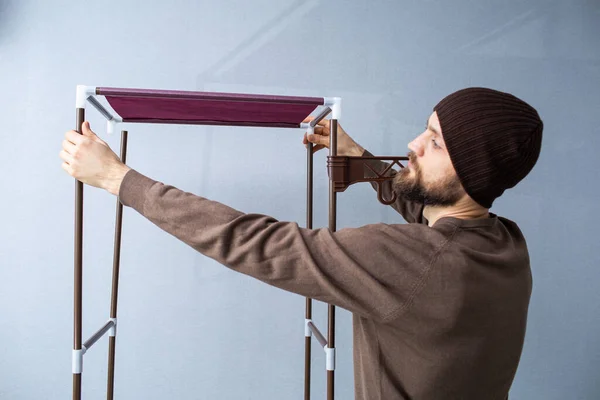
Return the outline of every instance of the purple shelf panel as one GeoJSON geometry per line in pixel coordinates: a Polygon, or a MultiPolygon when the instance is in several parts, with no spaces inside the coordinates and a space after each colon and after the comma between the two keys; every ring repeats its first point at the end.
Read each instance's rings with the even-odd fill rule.
{"type": "Polygon", "coordinates": [[[324,98],[308,97],[278,96],[228,93],[178,91],[112,88],[97,88],[97,94],[105,96],[113,109],[122,117],[124,122],[167,123],[222,125],[282,127],[298,127],[301,122],[320,105],[324,103],[324,98]]]}

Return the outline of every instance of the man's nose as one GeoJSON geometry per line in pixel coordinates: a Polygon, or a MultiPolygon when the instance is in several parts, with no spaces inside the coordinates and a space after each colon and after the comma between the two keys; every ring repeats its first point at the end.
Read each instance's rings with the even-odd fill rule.
{"type": "Polygon", "coordinates": [[[408,148],[413,152],[414,152],[416,156],[421,157],[423,154],[424,149],[419,136],[412,141],[408,144],[408,148]]]}

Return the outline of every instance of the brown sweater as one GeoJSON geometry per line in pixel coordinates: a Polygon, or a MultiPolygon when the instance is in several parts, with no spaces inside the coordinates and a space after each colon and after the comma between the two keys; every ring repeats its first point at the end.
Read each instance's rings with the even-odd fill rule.
{"type": "MultiPolygon", "coordinates": [[[[293,222],[281,222],[265,215],[243,213],[220,203],[159,183],[131,169],[122,182],[119,197],[123,205],[132,207],[156,225],[205,255],[232,269],[279,288],[341,307],[353,312],[355,398],[364,400],[427,399],[502,400],[506,398],[517,368],[523,344],[531,285],[531,278],[528,253],[524,237],[514,222],[494,215],[487,219],[467,220],[445,217],[429,227],[422,215],[422,205],[399,200],[393,206],[409,224],[375,224],[332,232],[328,229],[306,229],[293,222]]],[[[374,162],[374,166],[383,170],[384,163],[374,162]]]]}

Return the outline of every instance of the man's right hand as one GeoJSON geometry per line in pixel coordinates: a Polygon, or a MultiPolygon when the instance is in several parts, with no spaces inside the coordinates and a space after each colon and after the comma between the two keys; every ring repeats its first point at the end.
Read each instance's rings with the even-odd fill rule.
{"type": "MultiPolygon", "coordinates": [[[[330,144],[330,120],[323,119],[315,126],[313,134],[304,134],[303,142],[306,147],[310,141],[313,145],[313,153],[324,148],[329,148],[330,144]]],[[[337,150],[337,154],[340,156],[362,156],[364,149],[358,144],[346,133],[342,127],[338,123],[337,150]]],[[[313,120],[315,117],[309,116],[303,122],[307,123],[313,120]]]]}

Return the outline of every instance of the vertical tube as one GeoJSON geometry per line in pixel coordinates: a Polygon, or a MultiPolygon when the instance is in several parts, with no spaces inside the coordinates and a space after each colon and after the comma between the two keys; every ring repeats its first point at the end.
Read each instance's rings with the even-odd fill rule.
{"type": "MultiPolygon", "coordinates": [[[[306,227],[312,230],[313,216],[313,144],[309,142],[307,148],[307,206],[306,204],[307,214],[306,227]]],[[[310,384],[311,362],[311,343],[312,337],[310,336],[305,337],[305,375],[304,400],[310,400],[310,384]]],[[[312,319],[312,301],[310,298],[306,298],[306,308],[305,319],[312,319]]]]}
{"type": "MultiPolygon", "coordinates": [[[[311,342],[312,338],[313,337],[309,336],[305,338],[305,379],[304,400],[310,400],[311,368],[311,342]]],[[[311,319],[312,309],[312,301],[310,298],[306,298],[306,319],[311,319]]]]}
{"type": "MultiPolygon", "coordinates": [[[[117,198],[116,211],[115,236],[114,245],[113,268],[111,300],[110,318],[117,318],[117,308],[118,292],[121,246],[122,220],[123,206],[117,198]]],[[[109,336],[109,343],[108,368],[107,393],[107,400],[112,400],[114,395],[114,377],[115,355],[116,336],[109,336]]],[[[121,147],[120,158],[123,163],[126,163],[127,144],[128,132],[124,130],[121,133],[121,147]]]]}
{"type": "MultiPolygon", "coordinates": [[[[332,232],[336,231],[337,198],[333,182],[330,178],[329,185],[329,228],[332,232]]],[[[328,348],[335,348],[335,306],[329,304],[328,309],[328,348]]],[[[329,156],[337,156],[338,123],[337,119],[330,119],[330,143],[329,156]]],[[[334,370],[327,370],[327,400],[334,400],[334,370]]]]}
{"type": "MultiPolygon", "coordinates": [[[[75,210],[74,255],[74,337],[73,350],[81,350],[82,346],[82,276],[83,272],[82,259],[83,250],[82,246],[83,240],[83,183],[75,179],[75,210]]],[[[81,372],[73,372],[73,400],[81,400],[81,372]]],[[[85,108],[76,108],[76,126],[75,130],[81,134],[85,115],[85,108]]]]}
{"type": "Polygon", "coordinates": [[[308,229],[312,229],[313,219],[313,143],[309,142],[307,148],[307,211],[307,216],[306,225],[308,229]]]}
{"type": "Polygon", "coordinates": [[[110,336],[109,339],[109,351],[108,358],[109,368],[108,372],[107,393],[107,400],[113,400],[114,392],[114,374],[115,352],[115,341],[116,337],[110,336]]]}

